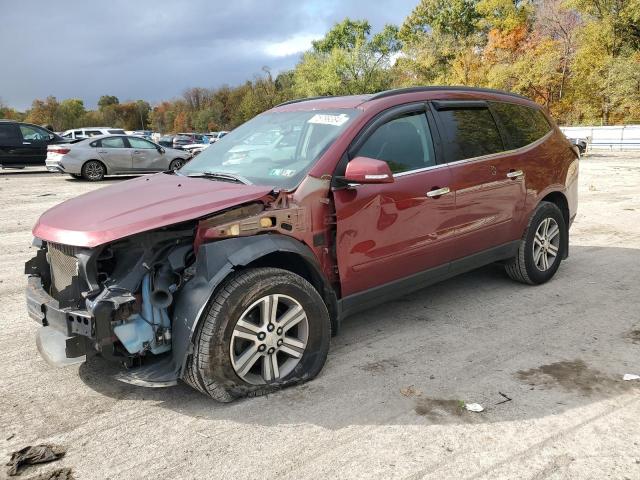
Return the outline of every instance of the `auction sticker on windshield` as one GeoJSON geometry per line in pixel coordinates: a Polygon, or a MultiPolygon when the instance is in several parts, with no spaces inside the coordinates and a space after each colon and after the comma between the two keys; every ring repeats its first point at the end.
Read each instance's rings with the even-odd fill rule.
{"type": "Polygon", "coordinates": [[[316,114],[308,120],[308,123],[322,124],[329,125],[340,126],[349,120],[349,117],[345,114],[331,115],[333,114],[316,114]]]}
{"type": "Polygon", "coordinates": [[[269,176],[276,176],[289,177],[293,176],[296,172],[296,170],[288,169],[271,169],[269,172],[269,176]]]}

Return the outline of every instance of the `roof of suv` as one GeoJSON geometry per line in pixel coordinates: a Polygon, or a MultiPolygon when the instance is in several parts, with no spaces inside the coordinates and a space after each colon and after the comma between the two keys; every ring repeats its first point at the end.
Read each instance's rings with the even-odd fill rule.
{"type": "Polygon", "coordinates": [[[325,96],[297,99],[279,104],[273,108],[280,111],[321,109],[359,108],[366,109],[368,105],[384,101],[392,103],[403,103],[404,98],[396,102],[392,102],[395,97],[407,97],[407,101],[419,100],[415,97],[427,99],[441,98],[442,94],[453,95],[454,97],[472,99],[503,99],[507,98],[515,103],[521,103],[531,105],[536,105],[533,101],[521,95],[492,89],[458,86],[423,86],[394,89],[372,94],[344,96],[325,96]]]}

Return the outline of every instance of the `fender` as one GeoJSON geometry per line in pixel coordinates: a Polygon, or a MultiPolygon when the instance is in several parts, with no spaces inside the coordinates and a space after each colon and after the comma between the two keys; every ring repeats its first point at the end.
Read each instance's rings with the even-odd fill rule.
{"type": "MultiPolygon", "coordinates": [[[[188,356],[192,353],[197,330],[210,299],[217,288],[229,274],[239,267],[243,267],[264,256],[276,252],[286,252],[298,254],[306,261],[312,270],[322,280],[325,291],[332,288],[322,274],[313,252],[303,243],[291,237],[279,234],[265,234],[261,235],[227,239],[204,244],[199,247],[193,277],[187,281],[177,295],[173,313],[172,336],[172,349],[170,354],[162,360],[118,374],[117,379],[124,382],[149,387],[160,387],[174,385],[182,375],[188,356]]],[[[337,311],[335,293],[332,300],[333,305],[327,305],[330,312],[337,311]]]]}

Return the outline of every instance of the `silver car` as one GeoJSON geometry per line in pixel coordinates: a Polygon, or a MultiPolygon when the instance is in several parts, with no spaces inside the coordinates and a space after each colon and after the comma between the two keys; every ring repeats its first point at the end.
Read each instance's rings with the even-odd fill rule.
{"type": "Polygon", "coordinates": [[[139,137],[126,135],[102,135],[67,144],[50,145],[47,149],[46,168],[50,171],[66,173],[75,178],[84,178],[90,181],[98,181],[103,179],[105,175],[124,175],[141,174],[178,169],[191,158],[191,154],[185,151],[164,147],[145,139],[139,137]]]}

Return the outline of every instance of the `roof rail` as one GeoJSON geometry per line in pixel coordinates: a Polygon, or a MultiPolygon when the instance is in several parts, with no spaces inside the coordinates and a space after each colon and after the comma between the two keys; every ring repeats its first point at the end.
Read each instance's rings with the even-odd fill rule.
{"type": "Polygon", "coordinates": [[[506,95],[528,100],[530,99],[521,95],[494,89],[476,87],[456,86],[416,86],[414,87],[410,87],[394,89],[383,91],[373,95],[367,101],[408,93],[424,92],[450,90],[448,91],[475,92],[492,93],[506,95]]]}
{"type": "Polygon", "coordinates": [[[307,101],[323,99],[328,98],[333,98],[336,96],[332,95],[329,95],[325,96],[318,96],[302,98],[295,99],[287,101],[284,102],[279,104],[272,108],[276,108],[282,106],[298,103],[307,101]]]}

